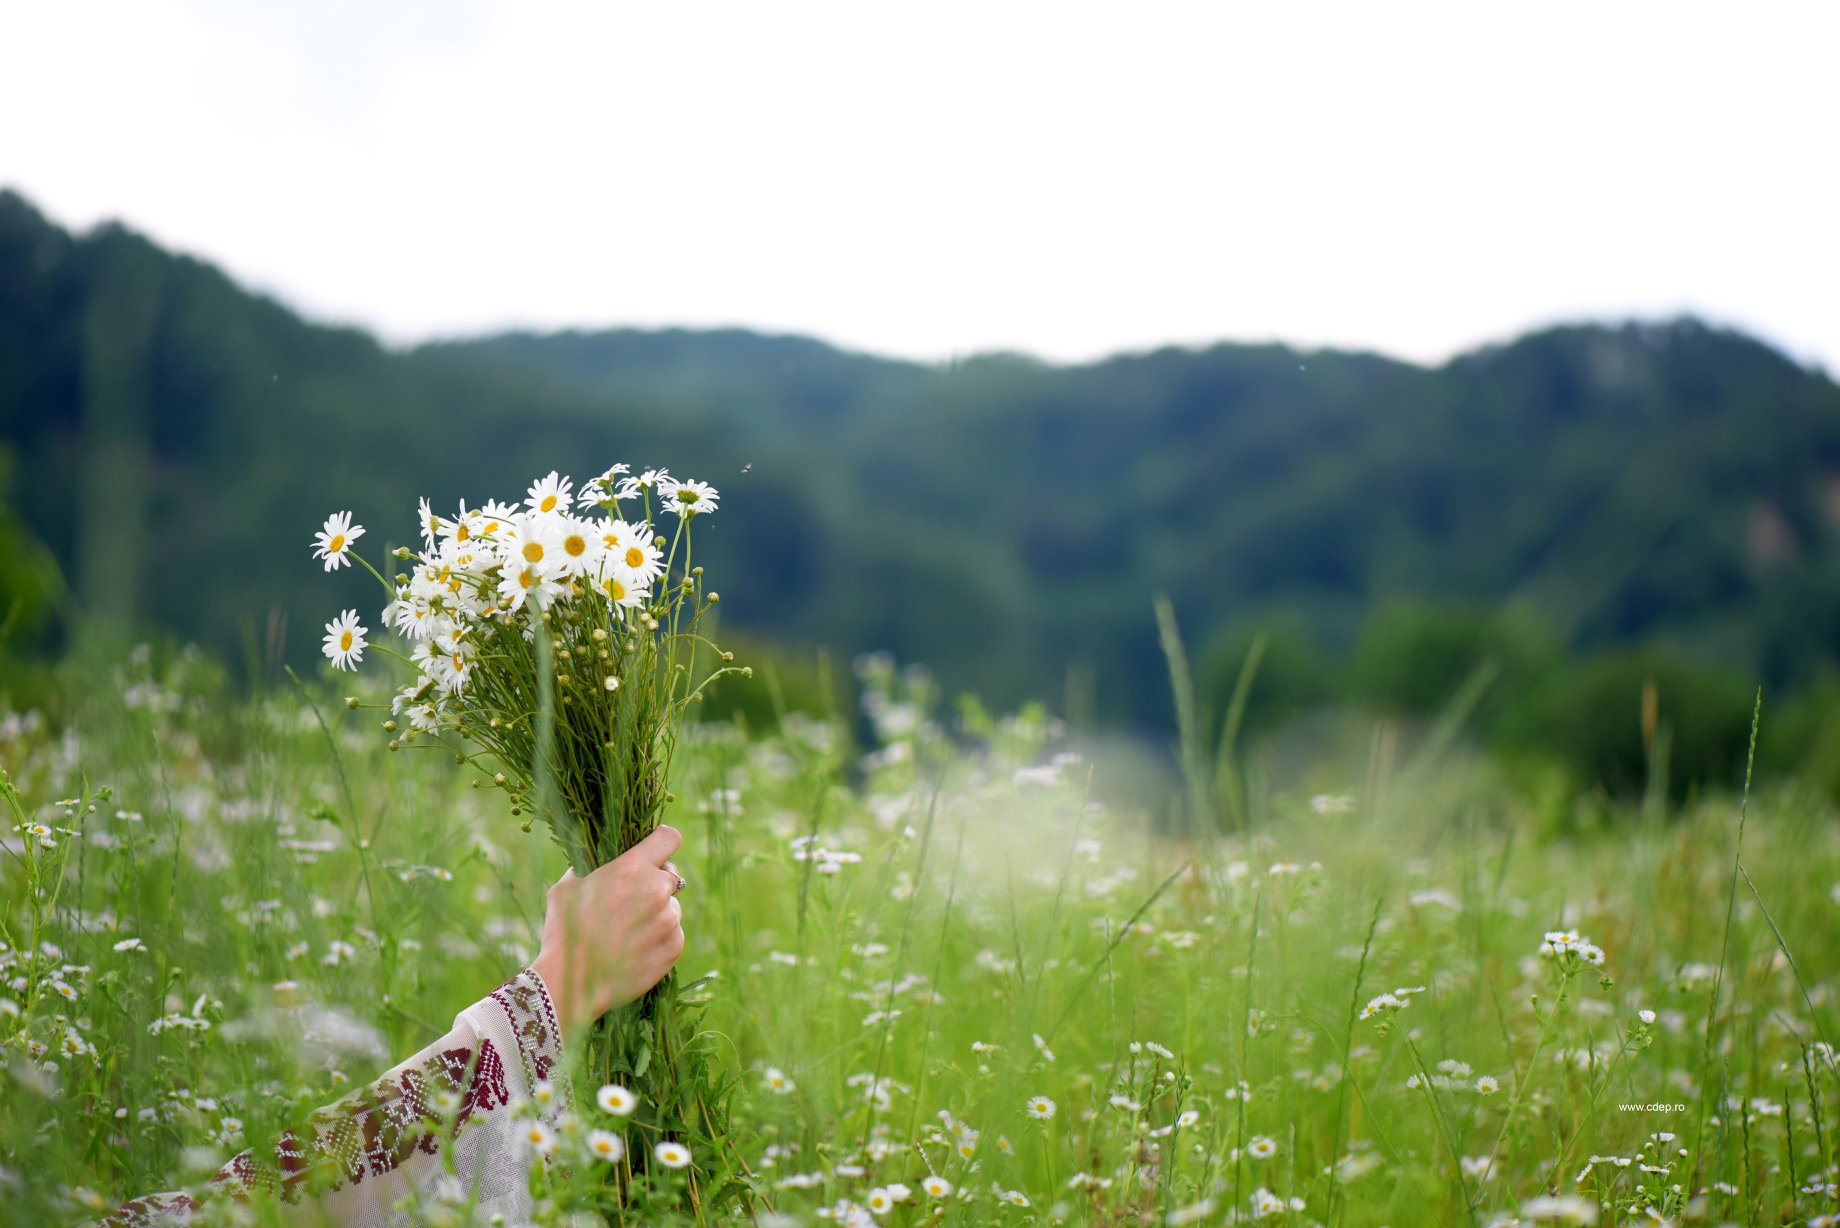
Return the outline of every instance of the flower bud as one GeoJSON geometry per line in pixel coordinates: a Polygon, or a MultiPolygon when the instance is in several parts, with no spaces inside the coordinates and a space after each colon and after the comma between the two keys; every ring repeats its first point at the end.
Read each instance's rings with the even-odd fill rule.
{"type": "Polygon", "coordinates": [[[411,553],[406,546],[402,546],[393,551],[394,556],[399,560],[406,560],[411,557],[411,553]]]}
{"type": "Polygon", "coordinates": [[[494,784],[500,786],[504,786],[507,782],[507,776],[501,772],[494,775],[494,784]]]}
{"type": "Polygon", "coordinates": [[[732,651],[724,651],[722,654],[722,660],[725,662],[732,662],[734,659],[734,655],[732,651]]]}
{"type": "Polygon", "coordinates": [[[712,592],[708,594],[707,599],[708,603],[712,605],[719,603],[720,598],[718,593],[712,592]]]}
{"type": "Polygon", "coordinates": [[[382,727],[384,731],[393,733],[397,731],[399,727],[397,722],[393,719],[384,721],[382,727]]]}
{"type": "Polygon", "coordinates": [[[357,696],[347,696],[345,700],[345,704],[348,709],[355,710],[359,705],[359,700],[357,696]]]}

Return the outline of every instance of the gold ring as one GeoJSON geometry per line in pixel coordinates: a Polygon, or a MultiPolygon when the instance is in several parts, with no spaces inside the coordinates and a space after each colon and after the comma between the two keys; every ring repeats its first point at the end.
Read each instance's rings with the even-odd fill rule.
{"type": "Polygon", "coordinates": [[[680,874],[674,875],[676,882],[674,890],[674,894],[682,892],[687,887],[687,880],[680,874]]]}

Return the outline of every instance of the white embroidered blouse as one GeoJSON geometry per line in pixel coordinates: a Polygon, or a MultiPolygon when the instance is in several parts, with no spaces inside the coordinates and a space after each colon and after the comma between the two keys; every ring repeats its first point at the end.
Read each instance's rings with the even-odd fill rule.
{"type": "MultiPolygon", "coordinates": [[[[200,1190],[149,1195],[131,1200],[101,1222],[107,1228],[141,1228],[188,1221],[207,1203],[222,1199],[275,1201],[288,1210],[290,1221],[355,1228],[403,1228],[417,1221],[413,1211],[395,1209],[407,1194],[428,1198],[445,1173],[440,1157],[440,1137],[452,1117],[456,1174],[470,1195],[476,1188],[481,1218],[501,1214],[512,1224],[529,1218],[528,1152],[519,1136],[529,1122],[516,1119],[510,1107],[535,1100],[537,1085],[548,1081],[561,1059],[561,1032],[544,981],[533,969],[526,969],[459,1014],[447,1034],[359,1090],[312,1114],[304,1128],[284,1131],[271,1157],[246,1151],[232,1158],[200,1190]]],[[[536,1109],[552,1128],[568,1103],[561,1087],[548,1105],[536,1109]]]]}

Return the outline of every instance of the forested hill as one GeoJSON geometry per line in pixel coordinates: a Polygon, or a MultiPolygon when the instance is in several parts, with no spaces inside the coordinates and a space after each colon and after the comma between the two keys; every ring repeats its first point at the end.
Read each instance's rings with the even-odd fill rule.
{"type": "Polygon", "coordinates": [[[329,510],[351,508],[378,549],[414,534],[414,498],[510,497],[551,467],[583,476],[621,458],[714,482],[723,501],[697,543],[731,624],[785,644],[888,649],[1002,705],[1030,695],[1061,703],[1069,679],[1087,679],[1101,720],[1165,725],[1170,707],[1150,603],[1169,592],[1191,647],[1225,661],[1255,627],[1332,655],[1355,643],[1376,606],[1411,598],[1519,611],[1559,643],[1582,650],[1661,637],[1754,677],[1791,682],[1835,657],[1840,611],[1840,388],[1756,340],[1691,321],[1547,330],[1428,369],[1371,355],[1243,345],[1161,350],[1072,367],[995,354],[937,367],[850,353],[804,338],[674,330],[499,336],[393,353],[359,332],[319,326],[117,226],[73,237],[12,194],[0,194],[0,438],[14,456],[11,501],[61,562],[81,609],[118,621],[162,626],[240,655],[246,626],[261,640],[281,627],[292,659],[312,660],[320,625],[344,604],[374,612],[382,601],[360,575],[325,576],[308,557],[308,539],[329,510]]]}

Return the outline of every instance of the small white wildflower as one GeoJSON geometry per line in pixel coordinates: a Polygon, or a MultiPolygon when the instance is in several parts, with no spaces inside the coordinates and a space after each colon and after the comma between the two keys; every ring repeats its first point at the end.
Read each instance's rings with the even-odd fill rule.
{"type": "Polygon", "coordinates": [[[631,1114],[637,1106],[637,1098],[631,1091],[617,1084],[603,1085],[596,1093],[596,1102],[603,1112],[616,1116],[626,1116],[631,1114]]]}

